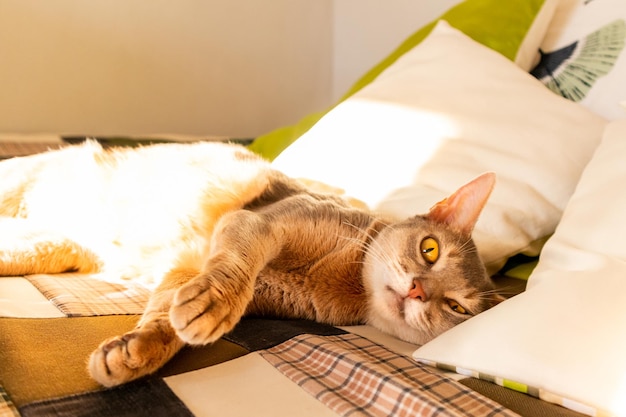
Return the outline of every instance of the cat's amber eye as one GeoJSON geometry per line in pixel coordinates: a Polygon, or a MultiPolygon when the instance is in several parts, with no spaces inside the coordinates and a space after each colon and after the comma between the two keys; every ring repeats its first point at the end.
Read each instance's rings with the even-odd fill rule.
{"type": "Polygon", "coordinates": [[[430,264],[434,264],[438,260],[439,256],[439,244],[435,239],[431,237],[426,237],[428,238],[423,239],[420,245],[420,252],[423,258],[426,262],[430,264]]]}
{"type": "Polygon", "coordinates": [[[464,308],[457,302],[453,300],[447,300],[447,302],[450,308],[457,313],[462,314],[468,314],[467,310],[464,308]]]}

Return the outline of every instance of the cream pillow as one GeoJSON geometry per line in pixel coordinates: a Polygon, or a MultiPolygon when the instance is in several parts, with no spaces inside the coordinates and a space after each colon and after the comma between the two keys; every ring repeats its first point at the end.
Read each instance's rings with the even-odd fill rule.
{"type": "Polygon", "coordinates": [[[344,189],[347,194],[363,201],[373,209],[400,217],[426,212],[436,202],[448,195],[464,183],[486,171],[494,171],[498,176],[496,188],[475,229],[474,236],[482,257],[493,272],[510,256],[523,250],[552,233],[585,165],[599,141],[605,120],[583,108],[550,92],[538,81],[498,53],[477,43],[442,21],[421,44],[405,54],[370,84],[331,111],[303,136],[275,159],[274,166],[292,176],[312,179],[344,189]]]}
{"type": "Polygon", "coordinates": [[[626,182],[626,120],[609,124],[602,142],[585,171],[554,235],[544,247],[538,266],[529,279],[527,291],[458,326],[417,350],[413,357],[426,363],[452,366],[462,373],[490,380],[589,415],[626,415],[626,194],[623,187],[626,182]]]}

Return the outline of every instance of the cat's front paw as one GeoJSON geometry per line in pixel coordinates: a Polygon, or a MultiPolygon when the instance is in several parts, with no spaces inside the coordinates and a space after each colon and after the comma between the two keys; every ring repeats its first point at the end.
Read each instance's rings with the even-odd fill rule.
{"type": "Polygon", "coordinates": [[[170,321],[180,338],[188,344],[206,344],[214,342],[234,327],[243,315],[243,311],[241,294],[231,293],[212,285],[208,280],[198,277],[179,289],[175,295],[173,304],[170,310],[170,321]]]}
{"type": "Polygon", "coordinates": [[[111,387],[125,383],[153,373],[172,357],[182,344],[173,334],[168,337],[165,333],[154,329],[143,329],[139,328],[125,334],[105,340],[90,356],[88,364],[88,370],[92,378],[104,386],[111,387]]]}

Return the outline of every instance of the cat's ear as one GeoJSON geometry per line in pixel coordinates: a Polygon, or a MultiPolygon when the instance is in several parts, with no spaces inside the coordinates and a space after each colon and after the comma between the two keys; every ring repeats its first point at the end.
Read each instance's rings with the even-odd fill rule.
{"type": "Polygon", "coordinates": [[[441,201],[431,208],[426,217],[440,223],[446,224],[458,231],[465,234],[471,234],[476,222],[490,195],[495,184],[495,173],[489,172],[476,178],[463,186],[447,198],[441,201]]]}

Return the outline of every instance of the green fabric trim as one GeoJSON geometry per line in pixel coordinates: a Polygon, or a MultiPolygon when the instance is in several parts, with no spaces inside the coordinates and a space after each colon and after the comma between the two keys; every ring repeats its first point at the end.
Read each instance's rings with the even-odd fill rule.
{"type": "Polygon", "coordinates": [[[526,393],[528,392],[528,386],[514,381],[507,380],[503,380],[502,385],[503,387],[514,390],[519,392],[526,393]]]}
{"type": "Polygon", "coordinates": [[[277,157],[281,152],[297,139],[305,133],[323,117],[331,108],[326,111],[314,113],[307,115],[294,125],[279,128],[267,134],[257,137],[247,148],[258,154],[271,161],[277,157]]]}
{"type": "Polygon", "coordinates": [[[539,260],[535,260],[530,262],[516,266],[512,268],[505,272],[506,276],[518,279],[527,280],[530,276],[537,265],[539,260]]]}

